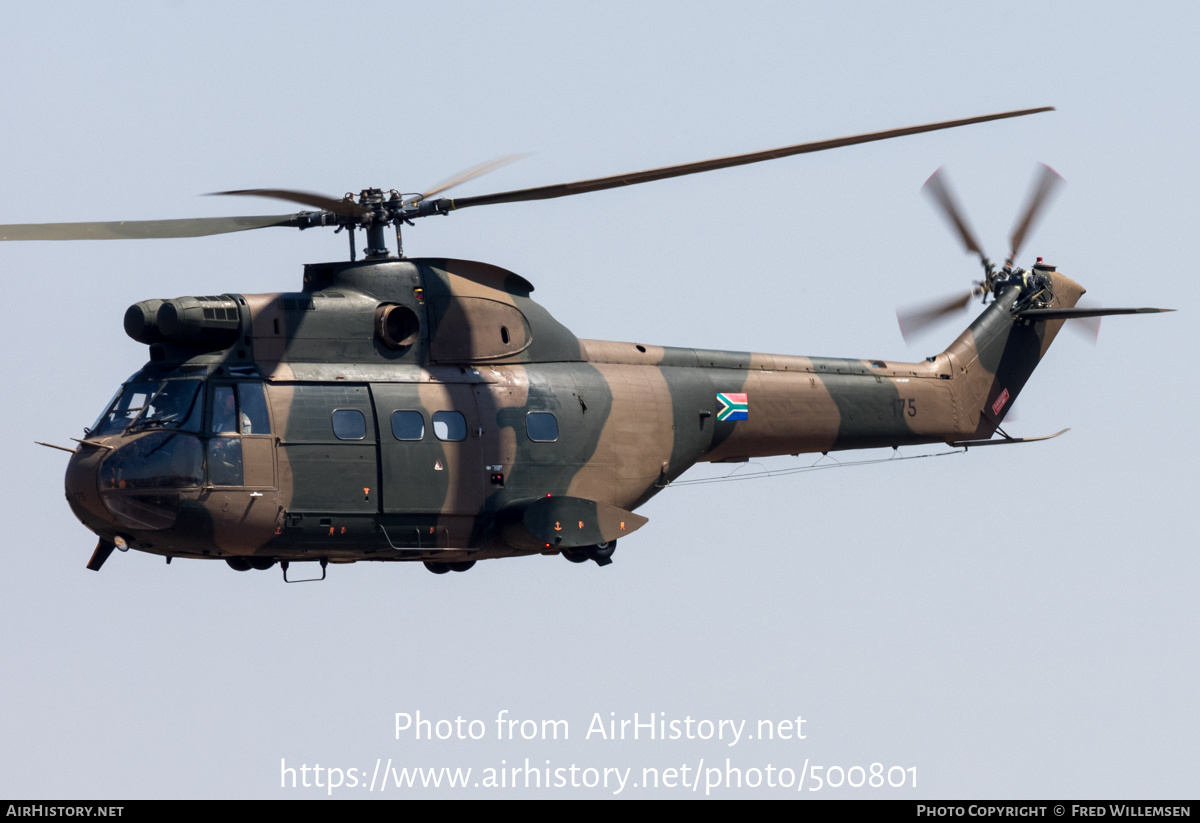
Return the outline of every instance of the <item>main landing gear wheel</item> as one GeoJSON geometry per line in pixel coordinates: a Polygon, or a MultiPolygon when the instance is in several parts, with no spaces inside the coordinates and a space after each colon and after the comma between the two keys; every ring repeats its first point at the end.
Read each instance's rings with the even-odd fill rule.
{"type": "Polygon", "coordinates": [[[615,551],[617,542],[615,539],[607,542],[586,547],[562,549],[561,553],[564,558],[573,563],[583,563],[590,559],[598,565],[603,566],[612,563],[612,556],[615,551]]]}
{"type": "Polygon", "coordinates": [[[271,568],[275,565],[276,561],[272,558],[260,557],[229,557],[224,560],[229,567],[237,571],[242,572],[252,570],[267,570],[271,568]]]}
{"type": "Polygon", "coordinates": [[[614,540],[590,546],[586,550],[590,559],[600,566],[605,566],[612,563],[612,557],[618,541],[614,540]]]}
{"type": "Polygon", "coordinates": [[[423,561],[427,569],[431,572],[437,574],[444,574],[451,571],[458,572],[466,572],[474,566],[476,561],[470,560],[468,561],[423,561]]]}

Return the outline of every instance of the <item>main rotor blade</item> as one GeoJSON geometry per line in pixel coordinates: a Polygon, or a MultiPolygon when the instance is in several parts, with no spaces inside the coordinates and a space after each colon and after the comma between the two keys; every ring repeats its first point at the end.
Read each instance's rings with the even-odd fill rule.
{"type": "Polygon", "coordinates": [[[1042,164],[1041,172],[1030,193],[1030,198],[1026,206],[1022,217],[1016,225],[1010,239],[1010,261],[1015,259],[1026,236],[1034,224],[1047,200],[1052,193],[1065,181],[1059,174],[1046,164],[1042,164]]]}
{"type": "Polygon", "coordinates": [[[288,225],[295,215],[277,215],[273,216],[255,216],[133,221],[25,224],[0,225],[0,241],[149,239],[197,237],[276,226],[288,225]]]}
{"type": "Polygon", "coordinates": [[[527,156],[527,154],[513,154],[496,158],[468,169],[451,178],[447,179],[428,191],[405,200],[403,206],[412,205],[475,178],[491,172],[527,156]]]}
{"type": "Polygon", "coordinates": [[[445,201],[449,209],[523,201],[549,199],[632,185],[807,153],[984,122],[1028,115],[1053,110],[1053,107],[1041,107],[896,129],[799,144],[761,151],[599,178],[471,197],[449,199],[445,201]]]}
{"type": "Polygon", "coordinates": [[[283,200],[309,206],[353,218],[360,218],[370,214],[370,210],[347,199],[336,199],[320,194],[284,189],[253,189],[251,190],[236,190],[210,193],[211,196],[255,196],[283,200]]]}
{"type": "Polygon", "coordinates": [[[940,318],[966,307],[972,298],[978,294],[978,290],[973,290],[964,295],[921,305],[902,310],[897,310],[897,317],[901,333],[906,342],[912,337],[940,318]]]}
{"type": "Polygon", "coordinates": [[[981,246],[964,218],[963,213],[948,186],[943,168],[939,168],[928,178],[922,188],[940,207],[943,215],[958,233],[967,251],[973,252],[983,257],[984,255],[981,246]]]}

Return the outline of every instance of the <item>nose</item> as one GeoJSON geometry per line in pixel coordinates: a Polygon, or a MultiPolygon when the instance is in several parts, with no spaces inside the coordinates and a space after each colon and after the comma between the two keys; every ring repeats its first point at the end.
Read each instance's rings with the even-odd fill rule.
{"type": "Polygon", "coordinates": [[[108,449],[87,444],[82,444],[69,461],[65,478],[65,487],[67,500],[74,514],[86,527],[98,534],[107,528],[111,529],[115,522],[110,513],[101,500],[98,481],[100,465],[108,449]]]}
{"type": "Polygon", "coordinates": [[[203,477],[203,451],[199,438],[186,434],[159,431],[113,438],[97,446],[83,445],[72,459],[67,474],[68,497],[80,520],[97,533],[115,526],[134,531],[157,531],[171,528],[177,519],[180,503],[179,488],[201,486],[203,477]]]}

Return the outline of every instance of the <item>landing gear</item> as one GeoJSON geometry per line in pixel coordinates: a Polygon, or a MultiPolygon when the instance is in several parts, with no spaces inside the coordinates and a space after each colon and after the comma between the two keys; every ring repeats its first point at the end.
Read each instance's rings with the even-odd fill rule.
{"type": "Polygon", "coordinates": [[[272,568],[275,564],[275,560],[271,558],[261,557],[228,557],[225,561],[229,567],[237,571],[242,572],[252,570],[266,570],[272,568]]]}
{"type": "Polygon", "coordinates": [[[581,563],[591,560],[601,567],[612,563],[612,556],[615,551],[617,540],[614,540],[586,547],[562,549],[561,553],[564,558],[573,563],[581,563]]]}
{"type": "Polygon", "coordinates": [[[424,564],[429,571],[436,574],[444,574],[451,571],[458,572],[466,572],[474,566],[476,561],[470,560],[468,561],[424,561],[424,564]]]}
{"type": "Polygon", "coordinates": [[[615,551],[617,540],[613,540],[598,544],[588,547],[587,551],[590,557],[598,566],[605,566],[612,563],[612,556],[615,551]]]}

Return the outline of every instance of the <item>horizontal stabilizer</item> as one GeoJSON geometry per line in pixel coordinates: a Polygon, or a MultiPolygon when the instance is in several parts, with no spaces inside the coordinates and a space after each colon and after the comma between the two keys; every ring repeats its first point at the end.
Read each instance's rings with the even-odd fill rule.
{"type": "Polygon", "coordinates": [[[1040,309],[1028,309],[1020,312],[1016,315],[1019,319],[1042,320],[1083,318],[1107,316],[1171,312],[1175,309],[1149,308],[1076,308],[1040,309]]]}

